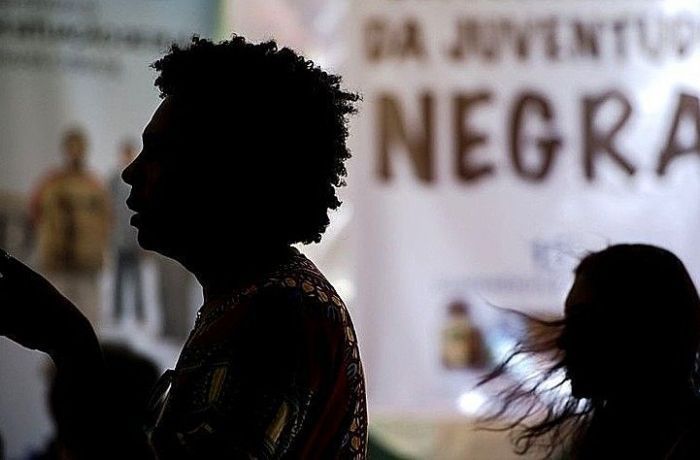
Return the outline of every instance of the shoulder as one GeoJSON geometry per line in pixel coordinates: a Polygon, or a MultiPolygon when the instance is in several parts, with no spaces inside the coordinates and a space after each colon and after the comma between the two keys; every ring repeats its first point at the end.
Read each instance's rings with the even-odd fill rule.
{"type": "Polygon", "coordinates": [[[64,175],[62,171],[56,169],[52,170],[40,177],[35,188],[36,192],[41,193],[47,190],[52,186],[57,184],[63,179],[64,175]]]}
{"type": "Polygon", "coordinates": [[[348,319],[346,306],[332,285],[311,261],[297,251],[291,261],[269,275],[262,284],[260,291],[290,299],[297,314],[309,319],[323,319],[330,324],[343,325],[348,319]]]}
{"type": "Polygon", "coordinates": [[[298,252],[289,263],[285,264],[266,277],[250,300],[251,304],[249,311],[250,317],[255,327],[264,329],[263,335],[269,336],[273,334],[283,340],[293,340],[298,347],[316,352],[323,348],[330,353],[328,360],[348,341],[348,335],[353,335],[350,340],[354,340],[354,334],[346,307],[334,288],[312,262],[298,252]]]}
{"type": "Polygon", "coordinates": [[[246,344],[246,348],[252,348],[260,351],[269,350],[271,354],[303,354],[323,349],[329,352],[327,356],[330,360],[348,339],[350,333],[355,340],[352,328],[347,327],[350,321],[345,305],[330,284],[309,260],[297,253],[292,259],[247,288],[240,291],[223,303],[207,309],[200,310],[200,318],[191,336],[190,346],[206,344],[236,348],[235,344],[246,344]]]}

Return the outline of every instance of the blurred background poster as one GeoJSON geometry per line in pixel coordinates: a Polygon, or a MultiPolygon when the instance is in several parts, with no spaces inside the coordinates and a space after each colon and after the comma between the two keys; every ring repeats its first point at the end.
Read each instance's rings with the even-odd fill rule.
{"type": "MultiPolygon", "coordinates": [[[[187,43],[192,33],[210,37],[215,33],[219,1],[152,0],[140,1],[110,0],[1,0],[0,5],[0,181],[0,245],[35,265],[39,265],[36,241],[30,229],[37,226],[30,215],[30,199],[53,172],[64,167],[67,132],[79,132],[82,138],[87,170],[96,178],[102,190],[108,190],[108,182],[122,170],[124,150],[133,147],[138,153],[141,131],[160,101],[152,83],[156,74],[148,66],[174,42],[187,43]]],[[[100,328],[102,337],[117,337],[125,341],[145,336],[140,342],[166,345],[159,347],[150,344],[146,353],[170,366],[179,349],[179,338],[187,334],[198,300],[191,298],[190,282],[176,266],[158,270],[162,259],[151,258],[135,267],[144,276],[145,315],[134,315],[133,308],[117,319],[112,312],[115,256],[110,247],[105,247],[106,265],[95,272],[101,297],[100,328]],[[171,310],[163,310],[159,299],[167,295],[171,310]]],[[[0,344],[0,425],[9,458],[21,458],[47,438],[51,430],[45,408],[46,359],[3,340],[0,344]]],[[[114,219],[124,208],[124,202],[114,202],[114,219]]]]}
{"type": "Polygon", "coordinates": [[[347,72],[365,97],[353,135],[354,169],[351,176],[357,260],[357,307],[373,415],[389,412],[437,413],[474,410],[481,400],[466,393],[476,380],[467,368],[479,362],[478,352],[497,357],[507,341],[503,316],[488,304],[545,316],[560,315],[572,268],[582,254],[616,242],[650,242],[678,251],[696,276],[700,274],[700,255],[696,242],[700,226],[700,4],[695,1],[459,1],[377,0],[351,3],[347,72]]]}

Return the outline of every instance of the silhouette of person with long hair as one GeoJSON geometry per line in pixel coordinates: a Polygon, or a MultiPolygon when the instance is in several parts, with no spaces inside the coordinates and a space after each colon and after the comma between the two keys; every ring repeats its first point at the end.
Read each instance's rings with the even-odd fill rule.
{"type": "MultiPolygon", "coordinates": [[[[326,73],[288,48],[279,49],[273,41],[253,45],[237,36],[218,44],[195,37],[187,48],[175,46],[153,66],[160,73],[155,82],[164,99],[143,132],[143,150],[122,175],[132,188],[127,205],[137,213],[132,219],[141,246],[175,259],[194,274],[204,289],[204,303],[175,368],[162,377],[152,398],[153,422],[148,434],[157,457],[163,459],[275,458],[365,458],[367,428],[364,378],[355,334],[347,309],[327,279],[291,244],[317,242],[329,223],[328,212],[340,205],[336,192],[345,175],[347,116],[354,112],[358,96],[340,89],[340,77],[326,73]]],[[[104,437],[117,435],[100,429],[104,397],[99,390],[104,373],[99,347],[93,331],[78,310],[43,279],[9,256],[0,260],[0,332],[24,345],[50,353],[72,393],[65,396],[81,415],[74,420],[90,420],[81,445],[72,446],[84,458],[104,458],[104,437]]]]}
{"type": "Polygon", "coordinates": [[[513,430],[517,450],[522,453],[541,448],[545,459],[559,455],[576,459],[700,459],[700,414],[697,348],[700,344],[700,299],[692,281],[682,262],[671,252],[657,247],[639,244],[613,246],[585,257],[575,270],[575,279],[565,303],[565,319],[551,322],[536,321],[534,332],[517,347],[513,354],[484,380],[489,381],[500,378],[520,356],[532,353],[549,356],[551,365],[503,391],[500,410],[490,418],[491,423],[505,415],[509,421],[506,427],[513,430]],[[570,394],[561,394],[566,383],[570,386],[570,394]]]}

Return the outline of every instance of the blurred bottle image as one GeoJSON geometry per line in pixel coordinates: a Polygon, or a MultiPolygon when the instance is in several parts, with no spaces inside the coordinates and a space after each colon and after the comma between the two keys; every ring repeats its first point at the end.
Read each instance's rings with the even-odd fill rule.
{"type": "Polygon", "coordinates": [[[129,196],[130,188],[121,178],[121,171],[132,162],[137,153],[137,147],[135,142],[131,140],[124,140],[119,149],[119,160],[118,167],[110,179],[109,186],[112,202],[112,212],[114,219],[114,225],[112,231],[112,248],[114,256],[114,301],[112,313],[115,320],[121,319],[124,315],[128,305],[127,298],[133,298],[133,314],[139,321],[144,322],[144,307],[143,284],[141,269],[141,259],[143,251],[138,244],[136,229],[130,225],[131,213],[126,205],[126,200],[129,196]]]}
{"type": "Polygon", "coordinates": [[[469,306],[465,301],[457,300],[449,304],[445,323],[442,332],[442,364],[445,369],[468,369],[481,367],[486,363],[486,356],[481,333],[474,323],[470,314],[469,306]]]}
{"type": "Polygon", "coordinates": [[[99,325],[99,275],[102,268],[107,247],[110,212],[107,192],[96,175],[87,170],[87,158],[88,140],[81,128],[71,128],[65,132],[62,142],[63,165],[45,176],[34,191],[31,202],[31,212],[36,234],[38,267],[58,289],[78,306],[94,326],[99,325]]]}

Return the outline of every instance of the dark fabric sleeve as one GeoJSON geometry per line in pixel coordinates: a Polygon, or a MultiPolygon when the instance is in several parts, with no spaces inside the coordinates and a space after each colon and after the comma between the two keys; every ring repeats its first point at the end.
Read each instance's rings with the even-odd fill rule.
{"type": "Polygon", "coordinates": [[[171,406],[174,435],[171,454],[159,452],[159,458],[235,459],[242,458],[264,459],[294,457],[293,452],[303,451],[304,437],[313,424],[320,392],[324,392],[335,372],[339,333],[332,322],[327,321],[322,313],[312,311],[317,305],[309,305],[296,291],[279,289],[259,295],[246,307],[223,317],[202,333],[197,347],[202,350],[201,365],[186,366],[178,371],[178,383],[171,406]],[[223,344],[223,350],[216,351],[223,344]]]}

